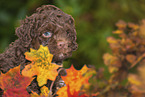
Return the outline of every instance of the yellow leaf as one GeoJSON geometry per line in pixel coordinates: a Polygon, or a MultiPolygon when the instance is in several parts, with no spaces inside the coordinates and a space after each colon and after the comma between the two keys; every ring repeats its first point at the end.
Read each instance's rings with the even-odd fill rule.
{"type": "Polygon", "coordinates": [[[117,30],[112,32],[115,34],[122,34],[124,32],[121,30],[117,30]]]}
{"type": "Polygon", "coordinates": [[[115,56],[112,55],[108,53],[106,53],[106,55],[105,53],[103,57],[105,65],[107,65],[109,69],[109,72],[112,73],[118,70],[119,66],[120,68],[121,66],[122,65],[120,60],[115,56]]]}
{"type": "Polygon", "coordinates": [[[33,62],[31,63],[26,66],[25,67],[23,71],[22,70],[22,75],[29,77],[31,77],[35,75],[37,75],[37,77],[38,85],[41,86],[47,83],[47,79],[53,80],[53,82],[58,74],[57,70],[60,66],[56,64],[52,63],[51,62],[53,57],[52,53],[51,55],[48,49],[48,47],[43,47],[45,46],[40,45],[40,48],[37,50],[35,50],[31,49],[30,52],[26,52],[25,54],[26,58],[27,59],[33,62]]]}
{"type": "Polygon", "coordinates": [[[44,65],[45,62],[49,64],[51,63],[53,57],[52,53],[51,55],[47,46],[45,47],[41,45],[40,44],[40,48],[38,50],[30,49],[30,52],[26,52],[25,54],[25,58],[33,62],[37,62],[38,65],[41,65],[43,63],[44,65]]]}
{"type": "Polygon", "coordinates": [[[145,38],[145,20],[142,20],[141,24],[139,28],[139,33],[140,37],[145,38]]]}
{"type": "Polygon", "coordinates": [[[112,73],[118,71],[118,68],[117,67],[109,66],[109,68],[108,68],[110,73],[112,73]]]}
{"type": "Polygon", "coordinates": [[[52,96],[48,88],[49,87],[44,86],[39,90],[41,90],[41,94],[39,95],[36,93],[32,91],[31,97],[52,97],[52,96]]]}
{"type": "Polygon", "coordinates": [[[128,80],[131,84],[140,85],[141,85],[141,83],[136,75],[130,74],[128,78],[128,80]]]}
{"type": "Polygon", "coordinates": [[[48,96],[50,91],[49,90],[46,86],[43,86],[41,89],[41,95],[43,95],[48,96]]]}
{"type": "Polygon", "coordinates": [[[108,43],[118,43],[118,42],[115,38],[111,37],[108,37],[107,40],[108,43]]]}
{"type": "Polygon", "coordinates": [[[138,74],[129,74],[128,79],[128,80],[130,84],[131,92],[134,93],[145,93],[145,75],[144,77],[145,71],[145,64],[143,64],[139,66],[138,69],[138,74]]]}

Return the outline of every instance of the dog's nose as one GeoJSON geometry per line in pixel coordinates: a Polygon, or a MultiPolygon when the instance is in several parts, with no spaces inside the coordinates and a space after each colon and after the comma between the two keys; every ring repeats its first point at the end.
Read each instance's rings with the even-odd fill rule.
{"type": "Polygon", "coordinates": [[[68,43],[67,43],[63,41],[61,41],[57,42],[58,49],[59,48],[66,48],[67,50],[68,46],[68,43]]]}

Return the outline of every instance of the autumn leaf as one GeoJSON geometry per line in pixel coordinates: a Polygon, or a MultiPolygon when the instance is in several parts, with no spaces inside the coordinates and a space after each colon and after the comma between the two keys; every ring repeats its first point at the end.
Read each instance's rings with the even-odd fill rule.
{"type": "Polygon", "coordinates": [[[117,22],[116,25],[118,28],[119,29],[125,29],[127,25],[124,21],[121,20],[117,22]]]}
{"type": "Polygon", "coordinates": [[[32,61],[32,63],[31,63],[26,66],[25,67],[23,71],[22,72],[23,75],[29,77],[33,77],[31,76],[37,75],[37,77],[38,85],[41,86],[47,83],[48,78],[49,79],[53,81],[54,81],[56,77],[58,74],[57,70],[60,66],[54,63],[51,63],[53,57],[52,53],[51,55],[48,49],[48,47],[43,47],[45,46],[40,45],[40,48],[37,50],[30,49],[30,52],[27,52],[25,53],[26,59],[32,61]]]}
{"type": "Polygon", "coordinates": [[[118,43],[117,39],[116,39],[112,37],[108,37],[107,40],[108,43],[115,43],[113,44],[118,43]]]}
{"type": "Polygon", "coordinates": [[[32,61],[32,63],[37,63],[37,65],[42,66],[46,65],[51,64],[51,62],[53,57],[52,53],[51,55],[47,46],[43,47],[45,46],[40,45],[40,48],[37,50],[33,50],[35,49],[30,48],[30,52],[26,52],[25,54],[25,58],[28,60],[32,61]]]}
{"type": "Polygon", "coordinates": [[[145,20],[142,20],[141,25],[139,27],[139,33],[140,37],[145,38],[145,20]]]}
{"type": "Polygon", "coordinates": [[[122,34],[124,32],[121,30],[117,30],[112,32],[115,34],[122,34]]]}
{"type": "Polygon", "coordinates": [[[129,27],[135,30],[139,29],[139,25],[132,23],[128,23],[128,27],[129,27]]]}
{"type": "Polygon", "coordinates": [[[24,77],[24,76],[20,74],[20,66],[18,66],[16,67],[11,69],[6,73],[5,74],[1,73],[0,78],[0,88],[2,88],[4,90],[3,97],[30,97],[30,96],[27,91],[26,88],[26,87],[30,85],[30,84],[33,79],[34,78],[28,77],[24,77]]]}
{"type": "Polygon", "coordinates": [[[48,87],[44,86],[39,90],[41,90],[41,94],[39,95],[36,93],[32,91],[31,97],[53,97],[51,92],[49,91],[48,87]]]}
{"type": "Polygon", "coordinates": [[[143,64],[143,65],[138,67],[138,74],[129,74],[128,79],[128,80],[131,85],[131,86],[130,89],[131,87],[131,92],[134,93],[144,93],[145,95],[145,75],[144,77],[145,71],[145,64],[143,64]]]}
{"type": "Polygon", "coordinates": [[[86,65],[84,66],[83,67],[81,70],[76,70],[73,66],[73,65],[68,69],[66,69],[67,75],[68,76],[62,76],[62,80],[65,82],[66,86],[59,89],[57,93],[59,96],[57,97],[61,97],[63,96],[61,95],[66,95],[62,97],[76,97],[78,96],[67,96],[70,95],[74,95],[78,94],[78,93],[81,89],[82,86],[89,85],[89,81],[88,83],[89,78],[93,75],[92,74],[96,73],[95,71],[87,67],[86,65]],[[69,85],[69,89],[68,88],[69,85]],[[69,92],[67,91],[69,90],[69,92]]]}
{"type": "Polygon", "coordinates": [[[76,91],[75,90],[72,93],[69,85],[64,86],[64,87],[60,88],[60,90],[58,90],[57,94],[59,95],[57,97],[87,97],[86,94],[82,94],[82,92],[79,91],[76,91]],[[81,94],[82,94],[82,95],[81,94]]]}
{"type": "Polygon", "coordinates": [[[72,93],[71,93],[69,85],[67,85],[67,89],[68,97],[86,97],[85,93],[84,95],[83,93],[82,96],[80,91],[75,91],[72,93]]]}
{"type": "Polygon", "coordinates": [[[126,59],[129,63],[133,64],[136,60],[136,56],[132,54],[128,54],[127,56],[126,54],[126,59]]]}
{"type": "Polygon", "coordinates": [[[119,67],[121,67],[121,65],[122,65],[120,61],[117,57],[112,55],[108,53],[106,53],[106,55],[105,53],[103,57],[105,65],[107,65],[110,73],[112,73],[116,71],[118,71],[119,67]]]}
{"type": "Polygon", "coordinates": [[[63,86],[65,87],[61,87],[57,92],[58,97],[68,97],[67,88],[67,86],[63,86]]]}

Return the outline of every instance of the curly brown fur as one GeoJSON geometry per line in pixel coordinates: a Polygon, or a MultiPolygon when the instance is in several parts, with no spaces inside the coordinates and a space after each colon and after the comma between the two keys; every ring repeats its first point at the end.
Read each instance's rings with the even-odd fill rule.
{"type": "Polygon", "coordinates": [[[29,61],[25,59],[24,53],[30,50],[30,48],[37,49],[38,49],[40,45],[48,46],[51,53],[54,55],[53,62],[57,62],[55,63],[61,62],[65,59],[71,56],[72,52],[72,51],[76,50],[77,46],[76,39],[76,32],[73,19],[70,15],[66,14],[56,7],[51,5],[44,5],[41,7],[37,8],[36,13],[35,13],[30,16],[25,18],[21,23],[20,28],[19,26],[16,30],[16,34],[18,37],[18,38],[15,42],[11,43],[4,53],[0,54],[0,72],[6,73],[8,70],[12,68],[21,64],[24,69],[24,66],[28,64],[29,61]],[[52,34],[52,36],[48,38],[43,36],[43,34],[46,32],[51,32],[52,34]]]}

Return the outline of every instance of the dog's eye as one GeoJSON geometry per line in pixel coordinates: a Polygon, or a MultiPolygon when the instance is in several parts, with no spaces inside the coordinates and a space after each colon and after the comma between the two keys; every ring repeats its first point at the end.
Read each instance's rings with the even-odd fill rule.
{"type": "Polygon", "coordinates": [[[50,32],[45,32],[43,35],[43,37],[48,38],[52,36],[52,33],[50,32]]]}

